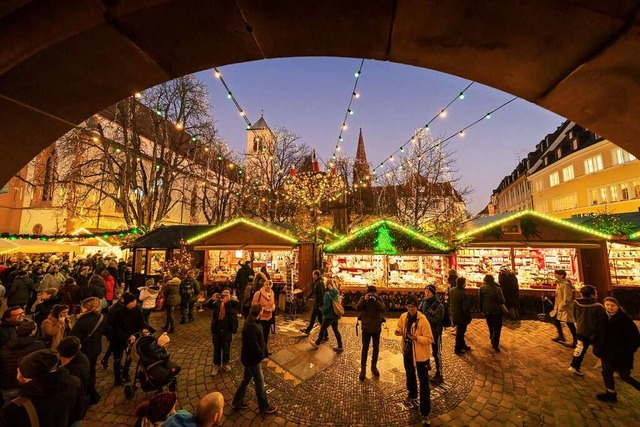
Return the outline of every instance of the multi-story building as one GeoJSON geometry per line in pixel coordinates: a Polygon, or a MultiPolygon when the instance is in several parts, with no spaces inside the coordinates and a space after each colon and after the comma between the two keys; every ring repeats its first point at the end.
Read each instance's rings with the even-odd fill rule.
{"type": "Polygon", "coordinates": [[[499,186],[494,190],[492,200],[494,208],[494,213],[498,214],[528,209],[532,209],[532,202],[530,185],[527,178],[527,169],[528,159],[523,159],[511,174],[503,178],[499,186]]]}

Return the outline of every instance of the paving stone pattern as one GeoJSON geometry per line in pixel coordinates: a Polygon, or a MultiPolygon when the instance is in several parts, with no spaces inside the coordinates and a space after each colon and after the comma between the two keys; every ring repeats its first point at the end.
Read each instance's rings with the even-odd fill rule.
{"type": "MultiPolygon", "coordinates": [[[[338,355],[330,349],[337,344],[331,331],[329,343],[314,351],[297,330],[306,325],[306,320],[300,319],[288,325],[278,318],[278,333],[270,337],[271,360],[263,364],[269,400],[280,407],[279,415],[259,415],[252,384],[248,389],[247,398],[252,407],[248,411],[236,412],[229,405],[243,371],[239,361],[240,337],[234,338],[232,345],[232,371],[211,377],[212,349],[209,332],[210,312],[203,312],[192,324],[178,325],[169,348],[173,360],[182,366],[178,384],[179,407],[192,411],[200,397],[211,391],[221,391],[226,399],[224,426],[292,426],[296,425],[333,426],[394,426],[419,425],[418,410],[405,403],[404,375],[398,341],[392,334],[395,327],[395,319],[389,319],[389,336],[383,331],[379,368],[382,376],[375,380],[368,371],[365,383],[358,382],[360,358],[360,338],[355,336],[355,318],[345,317],[339,323],[346,351],[338,355]]],[[[550,341],[555,331],[553,325],[536,321],[507,322],[502,333],[502,353],[494,353],[489,343],[486,323],[481,319],[474,319],[467,334],[467,341],[474,351],[461,357],[453,354],[453,335],[447,330],[444,335],[444,385],[432,389],[432,425],[473,426],[621,426],[640,425],[640,394],[631,387],[617,380],[619,402],[612,406],[595,400],[595,394],[603,390],[599,368],[594,368],[596,361],[590,350],[583,364],[584,378],[577,377],[567,371],[573,350],[550,341]]],[[[113,387],[112,366],[106,371],[98,367],[98,387],[103,399],[89,410],[84,426],[133,425],[135,406],[152,395],[138,390],[132,402],[125,400],[122,387],[113,387]]],[[[164,321],[164,313],[152,313],[152,324],[159,327],[164,321]]],[[[311,337],[317,337],[317,327],[311,337]]],[[[636,367],[640,361],[637,353],[636,367]]]]}

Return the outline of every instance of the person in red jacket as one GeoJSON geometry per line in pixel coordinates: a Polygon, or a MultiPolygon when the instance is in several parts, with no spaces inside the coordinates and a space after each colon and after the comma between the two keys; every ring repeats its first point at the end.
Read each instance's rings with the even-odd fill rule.
{"type": "Polygon", "coordinates": [[[110,273],[109,271],[105,269],[100,274],[104,281],[105,282],[106,290],[105,298],[108,306],[112,305],[117,289],[115,279],[110,273]]]}

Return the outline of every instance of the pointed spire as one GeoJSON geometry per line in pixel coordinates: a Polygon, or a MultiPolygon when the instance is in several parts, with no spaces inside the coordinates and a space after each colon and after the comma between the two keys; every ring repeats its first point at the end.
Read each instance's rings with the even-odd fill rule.
{"type": "Polygon", "coordinates": [[[370,184],[370,169],[369,164],[367,160],[363,137],[362,134],[362,129],[360,128],[357,150],[354,165],[353,175],[354,183],[366,182],[366,183],[370,184]]]}
{"type": "Polygon", "coordinates": [[[367,160],[366,154],[363,137],[362,132],[362,128],[360,128],[356,155],[355,159],[357,163],[358,162],[368,163],[367,160]]]}

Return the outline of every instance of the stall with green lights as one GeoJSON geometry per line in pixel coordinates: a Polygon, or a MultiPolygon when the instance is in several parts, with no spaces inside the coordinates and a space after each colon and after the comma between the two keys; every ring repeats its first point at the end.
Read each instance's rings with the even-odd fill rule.
{"type": "Polygon", "coordinates": [[[569,278],[578,290],[582,284],[591,284],[597,287],[600,295],[607,295],[609,291],[610,275],[608,267],[607,244],[614,236],[608,232],[574,222],[561,219],[531,210],[525,210],[475,219],[464,224],[464,230],[457,235],[455,264],[458,274],[467,278],[467,289],[473,289],[481,286],[485,274],[493,274],[497,280],[500,267],[505,266],[517,274],[521,294],[538,295],[535,310],[540,311],[539,292],[544,291],[554,292],[555,288],[554,270],[562,269],[566,271],[569,278]]]}
{"type": "Polygon", "coordinates": [[[343,284],[341,289],[347,296],[350,292],[363,293],[368,285],[375,285],[379,292],[407,293],[422,292],[425,286],[431,284],[441,288],[446,281],[446,275],[449,263],[450,248],[447,244],[387,219],[382,219],[355,231],[325,247],[326,274],[338,278],[343,284]]]}

